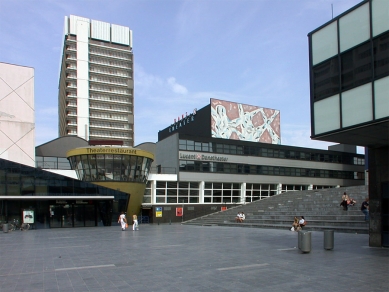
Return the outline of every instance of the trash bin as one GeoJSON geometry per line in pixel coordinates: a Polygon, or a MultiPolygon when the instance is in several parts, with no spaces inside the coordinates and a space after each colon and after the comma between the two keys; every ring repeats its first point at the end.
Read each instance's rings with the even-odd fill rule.
{"type": "Polygon", "coordinates": [[[324,233],[324,249],[328,250],[332,250],[334,247],[334,230],[325,230],[324,233]]]}
{"type": "Polygon", "coordinates": [[[4,233],[8,233],[8,232],[9,226],[8,228],[8,223],[3,223],[3,231],[4,233]]]}
{"type": "Polygon", "coordinates": [[[303,234],[307,231],[304,230],[299,230],[298,233],[298,249],[301,249],[301,245],[302,239],[303,234]]]}
{"type": "Polygon", "coordinates": [[[309,253],[311,250],[311,232],[303,231],[299,231],[298,238],[298,248],[304,253],[309,253]]]}

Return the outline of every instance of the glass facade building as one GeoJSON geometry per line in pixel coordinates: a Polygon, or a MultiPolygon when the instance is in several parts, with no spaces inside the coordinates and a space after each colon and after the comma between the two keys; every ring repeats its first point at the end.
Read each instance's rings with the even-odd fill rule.
{"type": "Polygon", "coordinates": [[[22,210],[33,210],[35,214],[34,228],[39,228],[105,226],[110,226],[112,221],[116,222],[116,219],[120,211],[127,208],[129,194],[87,182],[77,180],[39,169],[2,159],[0,159],[0,220],[3,222],[9,222],[15,219],[23,223],[22,210]]]}
{"type": "Polygon", "coordinates": [[[389,125],[389,1],[381,0],[365,0],[328,22],[308,34],[309,44],[311,124],[311,137],[316,140],[363,146],[367,149],[367,161],[370,210],[369,245],[379,247],[384,246],[389,248],[389,125]]]}

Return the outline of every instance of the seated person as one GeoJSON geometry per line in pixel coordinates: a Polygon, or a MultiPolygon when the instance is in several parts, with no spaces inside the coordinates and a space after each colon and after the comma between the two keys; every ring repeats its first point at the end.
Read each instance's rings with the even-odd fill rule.
{"type": "Polygon", "coordinates": [[[294,218],[294,222],[293,222],[291,230],[294,231],[299,231],[301,229],[299,224],[299,220],[298,217],[295,216],[294,218]]]}
{"type": "Polygon", "coordinates": [[[302,228],[306,225],[306,221],[304,217],[305,216],[301,216],[299,221],[299,225],[301,229],[302,228]]]}
{"type": "Polygon", "coordinates": [[[242,224],[245,219],[245,215],[244,212],[241,212],[241,216],[240,221],[242,224]]]}
{"type": "Polygon", "coordinates": [[[356,200],[352,199],[354,198],[349,198],[349,200],[347,200],[347,205],[350,206],[354,206],[356,204],[356,200]]]}
{"type": "Polygon", "coordinates": [[[241,216],[242,218],[241,212],[239,212],[236,217],[237,218],[235,218],[237,223],[240,223],[241,221],[241,216]]]}

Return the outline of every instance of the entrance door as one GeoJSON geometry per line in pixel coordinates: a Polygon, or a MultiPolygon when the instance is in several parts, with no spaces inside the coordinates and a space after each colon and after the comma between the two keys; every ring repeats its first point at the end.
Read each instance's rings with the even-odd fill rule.
{"type": "Polygon", "coordinates": [[[85,222],[84,210],[84,206],[82,205],[73,205],[74,211],[74,227],[84,227],[85,225],[84,220],[85,222]]]}
{"type": "Polygon", "coordinates": [[[73,219],[74,217],[72,205],[68,204],[69,205],[50,205],[50,228],[55,228],[62,227],[66,228],[73,227],[73,219]]]}

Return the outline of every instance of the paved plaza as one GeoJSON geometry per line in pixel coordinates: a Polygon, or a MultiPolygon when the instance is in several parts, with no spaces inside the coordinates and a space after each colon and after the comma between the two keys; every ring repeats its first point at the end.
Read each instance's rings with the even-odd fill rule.
{"type": "Polygon", "coordinates": [[[210,226],[206,227],[175,224],[147,225],[140,225],[140,231],[121,231],[120,226],[90,228],[56,229],[21,231],[0,234],[0,292],[23,291],[150,291],[242,291],[246,292],[253,291],[389,291],[389,248],[368,248],[368,234],[356,234],[334,233],[334,250],[324,250],[323,232],[311,232],[311,253],[303,253],[297,248],[298,242],[297,233],[286,230],[210,226]]]}

